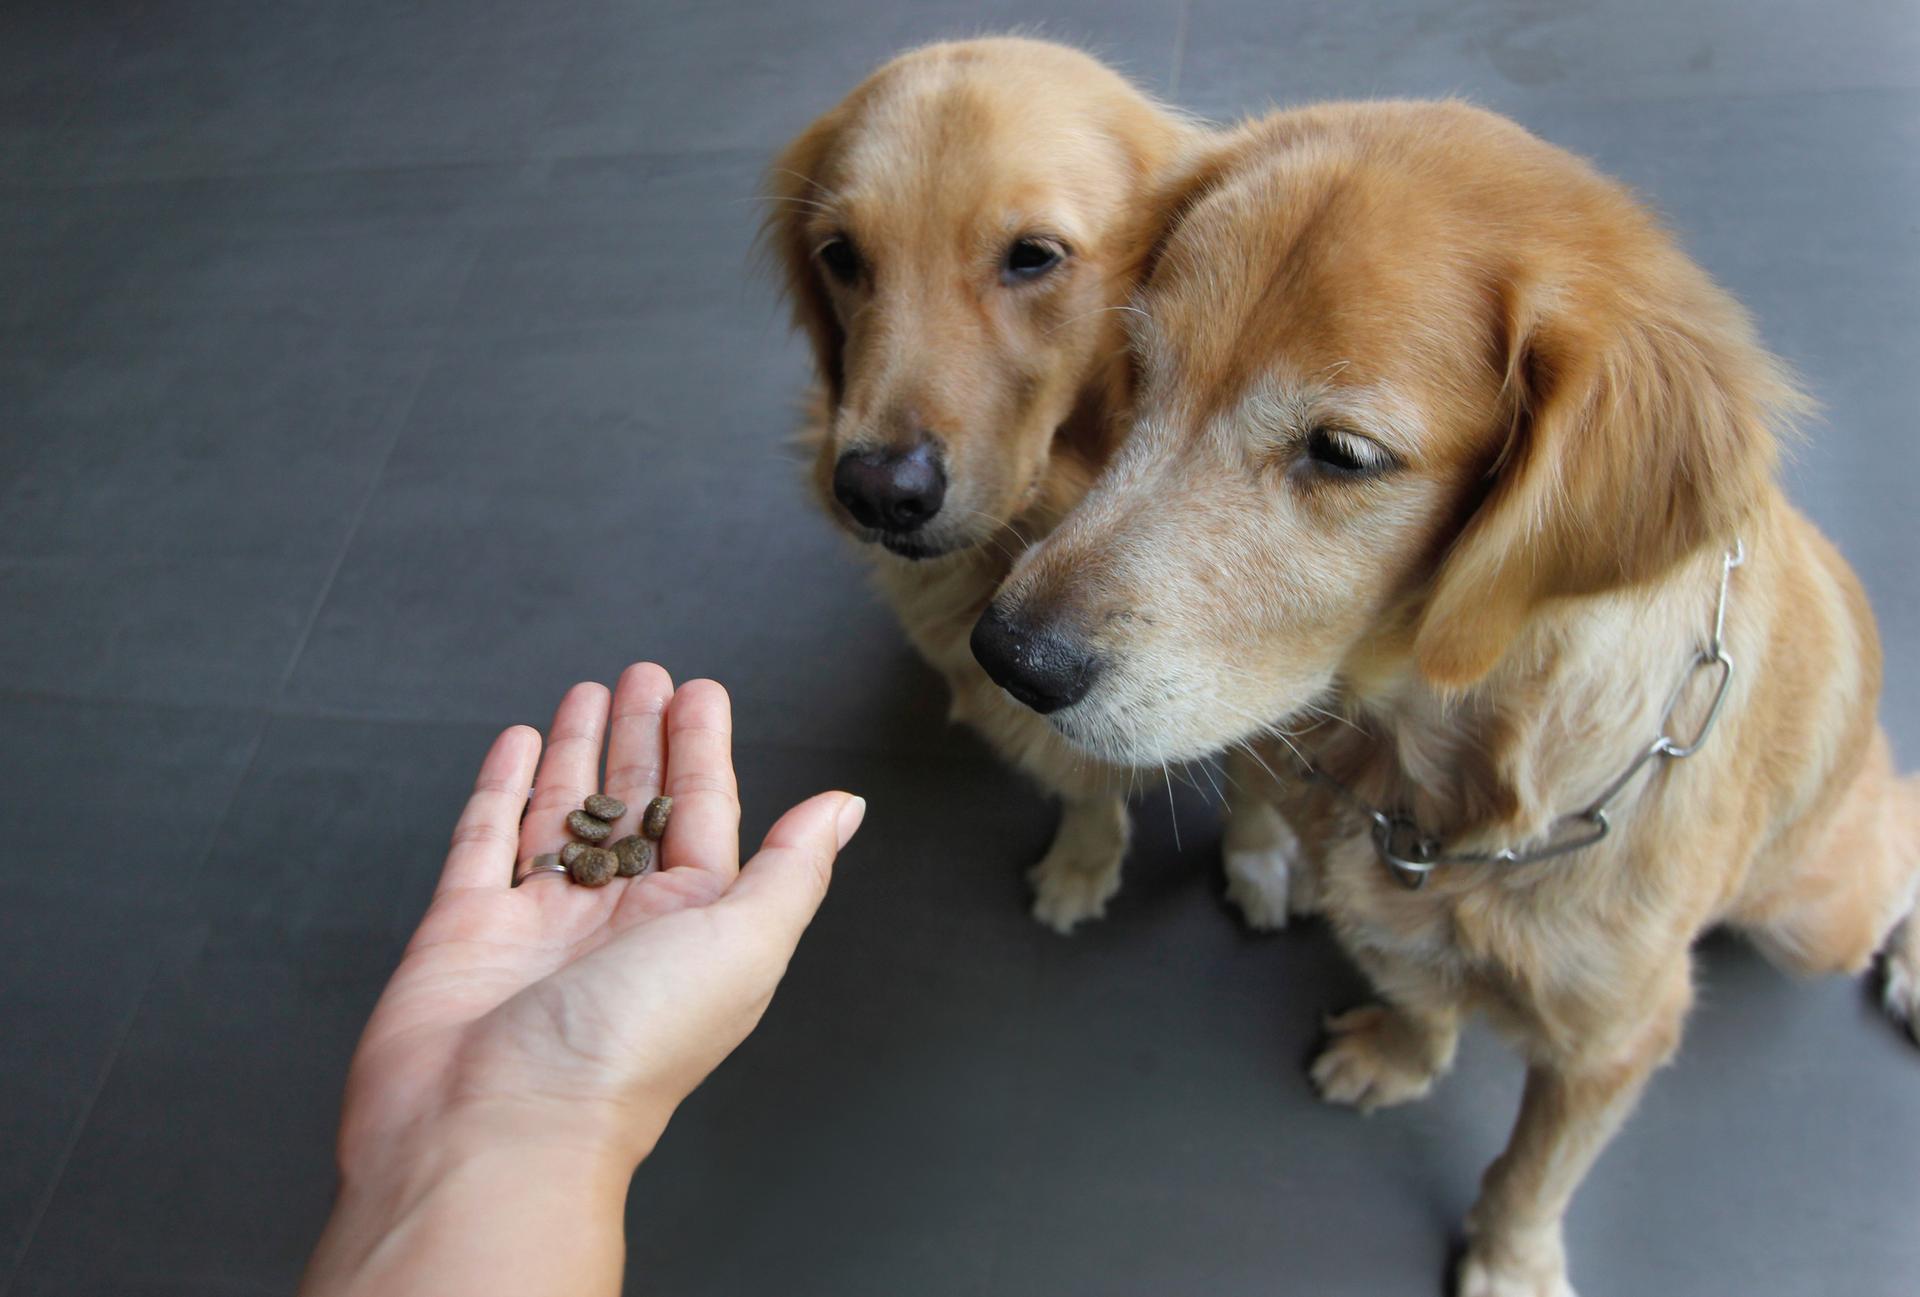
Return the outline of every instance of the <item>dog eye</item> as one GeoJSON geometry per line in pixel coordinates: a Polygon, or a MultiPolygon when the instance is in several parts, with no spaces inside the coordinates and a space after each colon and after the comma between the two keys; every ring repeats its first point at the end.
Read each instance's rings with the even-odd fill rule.
{"type": "Polygon", "coordinates": [[[1330,477],[1360,478],[1378,475],[1397,467],[1393,455],[1371,440],[1319,425],[1309,432],[1306,441],[1306,453],[1314,469],[1330,477]]]}
{"type": "Polygon", "coordinates": [[[859,277],[861,270],[861,259],[851,243],[845,236],[836,235],[822,243],[813,254],[833,278],[844,284],[851,284],[859,277]]]}
{"type": "Polygon", "coordinates": [[[1003,261],[1002,276],[1007,283],[1015,283],[1036,280],[1048,274],[1065,260],[1066,250],[1055,244],[1039,239],[1023,238],[1010,245],[1003,261]]]}

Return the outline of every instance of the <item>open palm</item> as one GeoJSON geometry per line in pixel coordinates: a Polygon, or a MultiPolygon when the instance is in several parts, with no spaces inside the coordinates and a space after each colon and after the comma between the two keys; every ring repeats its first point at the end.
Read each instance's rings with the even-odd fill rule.
{"type": "Polygon", "coordinates": [[[428,1127],[483,1124],[491,1131],[568,1132],[642,1156],[675,1106],[757,1023],[827,885],[835,852],[857,825],[865,804],[842,793],[822,794],[786,812],[745,870],[738,865],[739,802],[732,768],[730,703],[719,684],[697,680],[677,690],[660,667],[641,663],[626,670],[612,695],[596,683],[574,686],[558,707],[546,745],[530,727],[510,728],[495,741],[459,822],[436,894],[366,1029],[350,1072],[341,1132],[341,1161],[349,1167],[428,1127]],[[515,862],[558,849],[566,839],[563,818],[593,791],[606,791],[629,805],[615,836],[634,831],[645,804],[662,790],[675,800],[658,870],[595,889],[546,873],[510,887],[515,862]]]}

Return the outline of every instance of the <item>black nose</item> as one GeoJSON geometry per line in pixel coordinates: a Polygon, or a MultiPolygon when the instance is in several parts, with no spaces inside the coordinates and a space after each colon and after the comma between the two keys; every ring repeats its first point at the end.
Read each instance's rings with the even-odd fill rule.
{"type": "Polygon", "coordinates": [[[860,525],[893,534],[911,533],[924,525],[940,510],[946,487],[946,477],[936,445],[930,440],[922,440],[906,450],[886,449],[845,454],[837,463],[833,479],[834,495],[860,525]]]}
{"type": "Polygon", "coordinates": [[[1049,625],[1037,626],[993,603],[975,625],[970,641],[971,651],[992,680],[1021,702],[1043,715],[1064,708],[1084,697],[1098,675],[1101,663],[1083,642],[1049,625]]]}

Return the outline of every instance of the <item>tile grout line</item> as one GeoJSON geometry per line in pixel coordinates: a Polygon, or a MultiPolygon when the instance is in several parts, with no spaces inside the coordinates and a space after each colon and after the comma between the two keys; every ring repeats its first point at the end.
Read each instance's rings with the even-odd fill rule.
{"type": "MultiPolygon", "coordinates": [[[[155,955],[124,1022],[101,1065],[97,1081],[76,1118],[26,1230],[15,1265],[0,1284],[0,1297],[7,1297],[30,1256],[44,1218],[62,1184],[67,1166],[91,1119],[93,1111],[117,1067],[126,1042],[145,1007],[166,956],[164,950],[155,955]]],[[[258,710],[259,718],[226,802],[213,821],[201,846],[195,853],[184,884],[189,886],[200,877],[254,770],[272,720],[272,712],[263,706],[247,710],[258,710]]],[[[203,931],[193,949],[179,957],[189,960],[204,947],[208,933],[203,931]]]]}
{"type": "MultiPolygon", "coordinates": [[[[44,702],[82,706],[96,706],[131,710],[146,709],[165,712],[224,713],[239,716],[250,715],[267,707],[266,702],[230,703],[188,700],[177,701],[126,694],[35,688],[24,688],[0,684],[0,700],[20,702],[44,702]]],[[[279,715],[283,709],[275,709],[279,715]]]]}
{"type": "MultiPolygon", "coordinates": [[[[359,531],[363,524],[420,397],[439,354],[439,345],[445,341],[444,332],[420,362],[420,370],[403,408],[394,418],[394,427],[387,439],[333,561],[330,565],[266,707],[269,713],[280,706],[359,531]]],[[[464,292],[479,250],[477,245],[461,278],[459,292],[464,292]]]]}
{"type": "MultiPolygon", "coordinates": [[[[371,506],[375,494],[420,397],[437,356],[437,347],[423,357],[412,393],[394,421],[394,429],[384,449],[271,699],[258,708],[259,716],[248,750],[228,798],[192,863],[190,882],[200,877],[255,768],[273,719],[353,542],[371,506]]],[[[93,1111],[117,1067],[126,1042],[147,1003],[165,955],[156,954],[133,1005],[106,1055],[95,1083],[62,1148],[23,1237],[17,1258],[0,1285],[0,1297],[8,1297],[27,1263],[45,1217],[64,1179],[67,1166],[90,1122],[93,1111]]],[[[462,276],[462,289],[470,278],[480,250],[477,242],[462,276]]]]}
{"type": "MultiPolygon", "coordinates": [[[[426,728],[485,728],[495,732],[513,722],[496,716],[413,714],[272,701],[243,704],[163,700],[132,695],[81,693],[42,689],[19,689],[0,684],[0,701],[41,702],[81,706],[194,714],[212,711],[241,716],[260,712],[268,723],[275,720],[309,721],[376,726],[408,726],[426,728]]],[[[903,757],[915,759],[928,755],[922,745],[893,748],[829,742],[808,742],[790,738],[742,736],[736,733],[735,746],[744,750],[779,751],[889,760],[903,757]]],[[[243,764],[243,775],[251,770],[251,754],[243,764]]],[[[1157,784],[1153,796],[1162,795],[1157,784]]],[[[945,735],[950,727],[935,732],[945,735]]]]}
{"type": "MultiPolygon", "coordinates": [[[[1024,1142],[1025,1130],[1019,1125],[1028,1106],[1024,1101],[1033,1088],[1035,1016],[1029,1011],[1023,1024],[1019,1065],[1008,1084],[1007,1115],[1001,1126],[1009,1130],[1014,1144],[1024,1142]]],[[[983,1291],[990,1296],[1002,1291],[1001,1280],[1009,1248],[1009,1239],[1019,1215],[1017,1193],[1008,1193],[1003,1200],[993,1235],[983,1291]]],[[[1026,983],[1029,992],[1037,990],[1042,972],[1043,944],[1033,940],[1029,933],[1026,983]]],[[[1021,1180],[1016,1173],[1013,1177],[1016,1184],[1021,1180]]]]}
{"type": "MultiPolygon", "coordinates": [[[[673,162],[691,160],[766,158],[778,147],[779,140],[705,147],[657,148],[587,148],[520,154],[283,169],[232,167],[211,170],[79,177],[35,177],[0,179],[0,194],[22,195],[61,191],[232,182],[272,182],[340,176],[374,176],[400,172],[484,170],[558,164],[621,161],[673,162]]],[[[1828,87],[1809,86],[1708,92],[1679,90],[1642,94],[1590,91],[1558,96],[1532,93],[1499,109],[1526,124],[1531,114],[1550,109],[1601,110],[1633,105],[1658,106],[1697,103],[1745,104],[1758,100],[1827,99],[1853,97],[1913,96],[1920,93],[1920,85],[1887,81],[1828,87]]],[[[1175,64],[1165,99],[1176,97],[1187,50],[1191,0],[1183,8],[1175,39],[1175,64]]],[[[1305,101],[1266,97],[1259,102],[1271,106],[1284,106],[1305,101]]]]}
{"type": "MultiPolygon", "coordinates": [[[[548,169],[557,164],[626,161],[661,164],[688,163],[723,164],[751,160],[762,163],[778,148],[778,140],[765,143],[735,143],[711,147],[617,148],[610,147],[491,155],[413,161],[397,160],[356,164],[344,163],[301,168],[226,168],[81,177],[11,178],[0,180],[0,193],[23,194],[127,188],[160,188],[232,183],[275,183],[337,177],[378,178],[411,172],[446,173],[548,169]]],[[[1896,92],[1904,87],[1885,87],[1896,92]]]]}
{"type": "Polygon", "coordinates": [[[1185,60],[1194,0],[1183,0],[1172,49],[1172,64],[1168,81],[1167,100],[1172,101],[1177,99],[1185,60]]]}
{"type": "MultiPolygon", "coordinates": [[[[419,362],[419,371],[403,407],[395,414],[392,428],[333,561],[328,570],[272,694],[265,704],[266,723],[281,710],[286,693],[357,536],[363,525],[394,456],[452,330],[444,324],[437,328],[437,335],[419,362]]],[[[475,239],[452,295],[457,303],[469,287],[486,240],[475,239]]]]}
{"type": "Polygon", "coordinates": [[[105,1089],[123,1048],[147,1000],[148,995],[158,974],[161,956],[157,955],[144,978],[140,989],[118,1030],[80,1112],[75,1118],[52,1169],[52,1173],[29,1218],[16,1259],[9,1271],[0,1282],[0,1297],[8,1297],[20,1274],[24,1271],[40,1228],[62,1181],[69,1162],[90,1120],[92,1112],[105,1089]]]}

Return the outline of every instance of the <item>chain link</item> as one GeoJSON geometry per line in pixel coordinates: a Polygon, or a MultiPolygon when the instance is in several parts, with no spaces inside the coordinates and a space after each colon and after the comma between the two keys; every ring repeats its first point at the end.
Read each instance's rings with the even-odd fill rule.
{"type": "Polygon", "coordinates": [[[1492,852],[1447,851],[1438,837],[1424,833],[1410,815],[1385,811],[1364,801],[1336,779],[1310,764],[1305,769],[1306,776],[1331,788],[1368,818],[1372,840],[1384,865],[1408,889],[1419,889],[1436,868],[1450,864],[1526,865],[1559,857],[1593,846],[1608,836],[1613,824],[1607,811],[1649,763],[1690,757],[1701,749],[1718,721],[1731,688],[1735,665],[1724,644],[1725,615],[1731,575],[1747,559],[1743,542],[1737,539],[1734,547],[1724,555],[1711,634],[1708,645],[1697,650],[1669,696],[1661,715],[1659,735],[1639,751],[1625,769],[1585,808],[1557,819],[1545,844],[1529,848],[1511,847],[1492,852]],[[1684,742],[1667,732],[1670,720],[1689,684],[1704,671],[1717,676],[1710,705],[1693,736],[1684,742]]]}

